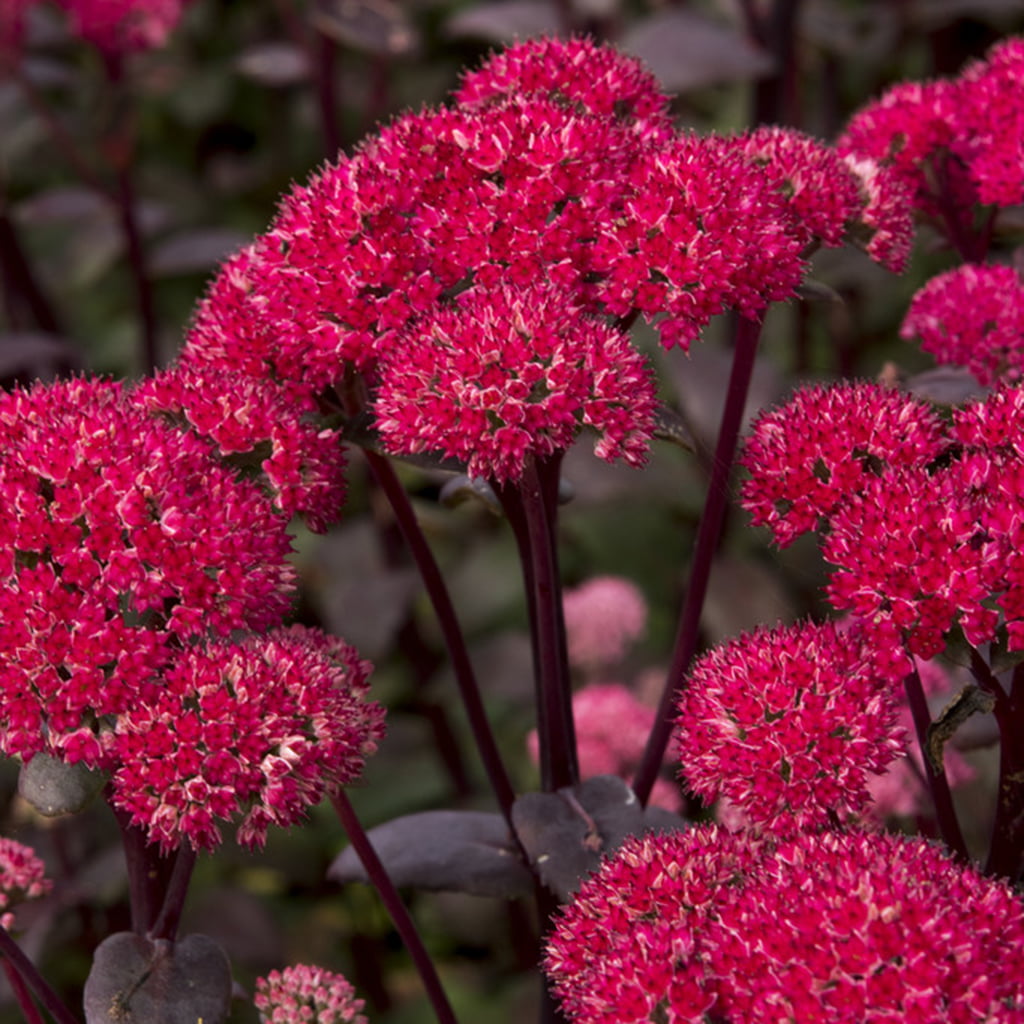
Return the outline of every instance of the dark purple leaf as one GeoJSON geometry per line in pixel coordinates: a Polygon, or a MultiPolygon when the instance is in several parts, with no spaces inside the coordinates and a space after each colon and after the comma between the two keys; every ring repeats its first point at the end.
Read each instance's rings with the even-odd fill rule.
{"type": "Polygon", "coordinates": [[[498,2],[472,5],[456,12],[445,24],[445,33],[452,38],[472,37],[499,43],[506,43],[531,36],[556,34],[560,28],[555,5],[544,0],[498,0],[498,2]]]}
{"type": "Polygon", "coordinates": [[[774,65],[772,58],[735,29],[692,12],[671,8],[659,12],[635,24],[618,42],[622,49],[642,59],[667,91],[681,91],[717,84],[761,77],[770,73],[774,65]]]}
{"type": "Polygon", "coordinates": [[[420,41],[417,31],[400,5],[392,0],[318,0],[312,12],[312,20],[315,28],[326,36],[354,49],[381,56],[406,56],[418,50],[420,41]]]}
{"type": "Polygon", "coordinates": [[[133,933],[123,932],[109,936],[97,947],[84,992],[84,1007],[87,1024],[198,1024],[220,1024],[228,1017],[232,988],[231,971],[228,959],[217,943],[203,935],[191,935],[174,944],[166,940],[151,940],[133,933]]]}
{"type": "Polygon", "coordinates": [[[906,390],[916,397],[942,405],[957,406],[971,400],[982,399],[990,393],[990,389],[982,385],[966,368],[946,365],[941,365],[908,378],[905,383],[906,390]]]}
{"type": "Polygon", "coordinates": [[[235,66],[241,74],[267,87],[285,87],[303,83],[309,78],[310,68],[306,53],[299,47],[289,42],[277,41],[253,45],[242,52],[235,62],[235,66]]]}
{"type": "Polygon", "coordinates": [[[0,333],[0,380],[7,381],[19,380],[52,379],[58,372],[80,367],[80,360],[70,340],[62,336],[38,332],[0,333]]]}
{"type": "Polygon", "coordinates": [[[627,783],[616,776],[606,775],[591,778],[574,787],[562,789],[554,793],[527,793],[513,804],[512,816],[518,838],[543,882],[563,901],[570,899],[584,877],[597,868],[603,856],[617,849],[627,837],[653,830],[665,830],[668,820],[675,820],[683,828],[683,821],[663,810],[647,815],[627,783]]]}
{"type": "MultiPolygon", "coordinates": [[[[369,830],[370,841],[395,884],[430,891],[462,892],[473,895],[513,898],[531,893],[533,884],[532,875],[521,859],[503,818],[497,813],[438,810],[407,815],[369,830]]],[[[328,869],[328,877],[336,882],[368,881],[368,877],[355,851],[351,847],[340,853],[328,869]]]]}

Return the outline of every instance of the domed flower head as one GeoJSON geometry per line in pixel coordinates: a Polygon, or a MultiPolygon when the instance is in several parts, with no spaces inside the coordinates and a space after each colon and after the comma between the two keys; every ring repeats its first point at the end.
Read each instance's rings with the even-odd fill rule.
{"type": "Polygon", "coordinates": [[[648,607],[641,591],[631,580],[615,576],[599,576],[568,590],[564,593],[564,613],[570,662],[575,666],[593,673],[617,665],[626,654],[630,646],[642,636],[647,624],[648,607]]]}
{"type": "Polygon", "coordinates": [[[1015,382],[1020,380],[1024,369],[1024,285],[1017,271],[1010,266],[965,264],[935,277],[915,294],[900,331],[904,339],[920,338],[922,349],[932,354],[941,362],[967,367],[983,385],[994,386],[1001,381],[1015,382]]]}
{"type": "Polygon", "coordinates": [[[726,139],[684,136],[665,146],[651,148],[627,171],[628,190],[621,201],[621,212],[601,222],[592,253],[597,298],[611,315],[627,316],[637,310],[656,323],[663,345],[687,347],[712,317],[731,307],[746,316],[758,316],[770,302],[792,297],[803,275],[802,246],[785,199],[778,192],[774,181],[726,139]]]}
{"type": "Polygon", "coordinates": [[[784,406],[762,413],[755,422],[741,460],[751,477],[742,485],[742,505],[751,513],[754,524],[769,526],[781,547],[790,543],[802,533],[813,530],[887,466],[916,466],[930,463],[948,446],[941,419],[927,404],[895,390],[866,382],[800,389],[784,406]]]}
{"type": "Polygon", "coordinates": [[[1024,1018],[1024,905],[1009,885],[955,862],[943,849],[924,840],[885,833],[803,835],[782,843],[757,865],[746,884],[733,889],[706,936],[710,972],[719,975],[718,1008],[725,1019],[740,1024],[777,1020],[817,1021],[823,1024],[978,1022],[1014,1024],[1024,1018]]]}
{"type": "Polygon", "coordinates": [[[257,979],[254,1002],[259,1014],[260,1024],[305,1024],[310,1021],[319,1024],[367,1024],[367,1018],[361,1013],[364,1003],[355,997],[354,989],[344,976],[314,966],[296,965],[257,979]]]}
{"type": "Polygon", "coordinates": [[[926,840],[863,832],[803,834],[781,842],[752,844],[748,835],[704,827],[627,841],[583,886],[555,922],[544,966],[568,1019],[575,1024],[622,1022],[697,1024],[713,1019],[738,1024],[763,1024],[767,1021],[814,1021],[823,1024],[929,1024],[936,1021],[1018,1023],[1024,1014],[1024,905],[1009,885],[959,864],[926,840]]]}
{"type": "Polygon", "coordinates": [[[737,137],[733,142],[743,154],[762,167],[788,201],[799,232],[808,244],[816,239],[826,246],[841,246],[848,225],[858,214],[861,204],[858,182],[839,154],[833,149],[805,134],[789,128],[766,126],[737,137]]]}
{"type": "Polygon", "coordinates": [[[0,496],[7,511],[0,519],[0,642],[4,656],[0,663],[0,747],[8,756],[28,757],[43,750],[69,761],[102,762],[101,738],[95,731],[109,717],[133,706],[179,647],[195,638],[276,625],[290,602],[294,572],[286,561],[290,548],[286,525],[254,484],[240,479],[214,456],[208,444],[149,415],[119,384],[101,380],[75,379],[0,396],[0,496]]]}
{"type": "Polygon", "coordinates": [[[383,732],[383,708],[367,699],[369,665],[341,640],[296,625],[238,643],[221,642],[188,649],[165,672],[160,689],[143,704],[125,711],[117,720],[112,752],[119,766],[112,777],[112,802],[166,852],[188,842],[194,848],[214,849],[221,840],[219,824],[241,816],[237,838],[244,846],[263,846],[269,825],[287,827],[299,821],[325,794],[356,779],[383,732]]]}
{"type": "Polygon", "coordinates": [[[460,105],[475,106],[513,96],[541,97],[575,107],[587,113],[621,121],[644,137],[666,140],[672,133],[669,100],[654,77],[639,61],[605,45],[600,45],[587,38],[577,37],[568,40],[545,38],[524,41],[490,56],[479,69],[465,73],[461,87],[455,95],[460,105]]]}
{"type": "Polygon", "coordinates": [[[881,772],[900,749],[902,736],[897,724],[896,685],[906,670],[905,660],[892,651],[879,650],[852,632],[841,632],[832,624],[805,624],[785,628],[761,629],[710,651],[696,663],[678,707],[677,738],[682,774],[690,790],[709,803],[723,796],[743,811],[751,825],[778,832],[816,826],[859,813],[868,802],[867,772],[881,772]]]}
{"type": "Polygon", "coordinates": [[[707,974],[703,934],[728,889],[738,884],[756,861],[755,847],[747,838],[704,825],[681,831],[630,838],[582,886],[571,903],[560,911],[548,941],[544,969],[566,1016],[574,1024],[607,1024],[611,1022],[703,1022],[715,1001],[714,980],[707,974]]]}
{"type": "Polygon", "coordinates": [[[621,457],[634,466],[644,463],[653,427],[655,388],[645,363],[625,335],[582,312],[567,293],[555,288],[519,289],[503,286],[492,289],[475,288],[460,295],[457,302],[420,319],[397,341],[380,368],[375,414],[386,449],[396,455],[432,452],[467,463],[469,474],[504,482],[521,477],[527,458],[544,458],[571,446],[582,425],[592,426],[599,434],[595,453],[609,461],[621,457]]]}
{"type": "Polygon", "coordinates": [[[287,517],[302,513],[311,529],[322,533],[338,516],[344,497],[344,453],[336,431],[318,429],[309,421],[316,408],[311,398],[300,390],[231,370],[210,368],[194,369],[185,364],[159,373],[136,390],[135,398],[154,413],[166,415],[176,425],[190,429],[211,443],[218,455],[237,465],[248,456],[258,481],[265,484],[276,508],[287,517]]]}
{"type": "Polygon", "coordinates": [[[28,900],[38,898],[52,890],[52,881],[46,878],[45,865],[30,847],[9,838],[0,838],[0,927],[10,930],[14,924],[15,916],[12,908],[28,900]]]}
{"type": "Polygon", "coordinates": [[[74,33],[107,53],[116,54],[161,47],[177,25],[188,0],[58,0],[67,11],[74,33]]]}
{"type": "MultiPolygon", "coordinates": [[[[968,468],[962,460],[929,472],[924,467],[895,469],[865,482],[859,493],[846,500],[831,519],[822,547],[824,559],[836,567],[826,589],[833,608],[854,613],[880,638],[906,642],[911,653],[928,659],[945,648],[945,635],[958,624],[971,644],[977,645],[994,639],[999,617],[990,600],[998,588],[1002,544],[984,527],[982,501],[970,482],[968,468]]],[[[995,510],[992,518],[1003,517],[995,510]]]]}

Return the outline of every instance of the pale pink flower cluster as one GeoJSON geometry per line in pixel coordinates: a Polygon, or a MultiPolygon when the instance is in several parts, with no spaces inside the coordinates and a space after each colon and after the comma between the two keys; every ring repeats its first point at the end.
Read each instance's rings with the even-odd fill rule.
{"type": "Polygon", "coordinates": [[[1024,285],[1017,270],[1005,265],[965,264],[933,278],[914,295],[900,331],[904,339],[920,338],[922,349],[932,354],[942,363],[966,366],[983,385],[994,386],[1001,382],[1014,383],[1020,381],[1024,370],[1024,285]]]}
{"type": "Polygon", "coordinates": [[[598,576],[566,591],[563,597],[564,615],[570,664],[590,675],[616,668],[634,643],[642,637],[647,626],[648,608],[642,592],[633,581],[617,576],[598,576]]]}
{"type": "MultiPolygon", "coordinates": [[[[574,693],[572,703],[580,776],[584,779],[600,775],[614,775],[631,782],[642,756],[656,717],[655,709],[643,703],[625,686],[619,683],[590,683],[574,693]]],[[[648,803],[672,811],[680,811],[682,804],[680,787],[668,779],[660,778],[655,781],[648,803]]],[[[538,734],[533,730],[527,738],[527,747],[534,764],[539,761],[538,734]]]]}
{"type": "Polygon", "coordinates": [[[47,878],[45,864],[31,848],[15,840],[0,837],[0,926],[10,931],[15,921],[14,907],[28,900],[40,897],[51,891],[53,883],[47,878]]]}
{"type": "Polygon", "coordinates": [[[307,965],[295,965],[257,979],[254,1002],[259,1014],[260,1024],[356,1024],[367,1024],[367,1018],[361,1013],[364,1003],[355,997],[354,989],[344,976],[321,968],[307,965]]]}
{"type": "Polygon", "coordinates": [[[748,825],[778,834],[854,819],[868,805],[868,773],[881,773],[901,749],[904,737],[897,723],[896,686],[906,672],[905,660],[892,652],[880,651],[853,630],[840,631],[834,624],[804,624],[790,627],[758,630],[711,650],[696,662],[680,701],[676,732],[677,752],[687,787],[708,804],[722,797],[741,812],[748,825]]]}
{"type": "Polygon", "coordinates": [[[584,883],[573,901],[561,912],[548,942],[545,969],[569,1022],[580,1024],[728,1021],[732,1024],[764,1024],[768,1021],[813,1021],[822,1024],[981,1024],[1018,1024],[1024,1017],[1024,905],[1011,886],[959,864],[926,840],[871,833],[806,833],[775,842],[706,825],[667,834],[630,839],[584,883]]]}

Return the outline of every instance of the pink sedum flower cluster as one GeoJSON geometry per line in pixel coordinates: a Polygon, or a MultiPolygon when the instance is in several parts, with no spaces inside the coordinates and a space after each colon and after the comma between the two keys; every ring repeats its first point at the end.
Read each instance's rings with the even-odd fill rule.
{"type": "Polygon", "coordinates": [[[1011,266],[966,264],[935,277],[915,294],[900,331],[904,339],[920,339],[922,349],[934,355],[939,362],[964,366],[984,385],[994,387],[1000,382],[1017,383],[1024,373],[1024,285],[1018,272],[1011,266]]]}
{"type": "Polygon", "coordinates": [[[855,493],[870,479],[888,468],[931,463],[947,446],[941,418],[925,403],[892,389],[865,382],[844,382],[836,385],[808,387],[799,390],[784,406],[761,413],[754,424],[740,461],[752,474],[742,485],[742,502],[756,525],[769,526],[779,546],[785,546],[829,518],[851,493],[855,493]]]}
{"type": "Polygon", "coordinates": [[[813,1021],[825,1024],[932,1024],[939,1020],[964,1024],[1015,1024],[1024,1018],[1024,906],[1010,886],[957,863],[926,840],[863,832],[804,834],[774,843],[706,826],[629,840],[583,885],[572,903],[561,912],[548,943],[545,968],[568,1019],[575,1024],[605,1024],[609,1022],[699,1024],[711,1019],[737,1024],[762,1024],[766,1021],[813,1021]]]}
{"type": "Polygon", "coordinates": [[[879,650],[853,631],[839,631],[834,624],[804,624],[792,627],[758,630],[712,650],[696,662],[680,702],[676,734],[678,755],[687,787],[707,803],[723,798],[742,812],[749,825],[777,834],[818,827],[859,815],[868,804],[868,772],[881,772],[900,750],[903,736],[897,724],[896,684],[906,672],[905,659],[889,651],[879,650]]]}
{"type": "Polygon", "coordinates": [[[0,664],[0,750],[25,759],[42,750],[71,761],[105,762],[101,721],[132,706],[153,677],[172,660],[175,649],[197,638],[275,625],[287,609],[294,584],[284,519],[276,514],[255,484],[240,479],[214,456],[206,443],[153,417],[119,384],[102,380],[77,379],[0,395],[0,495],[8,512],[0,521],[0,590],[3,660],[0,664]]]}
{"type": "Polygon", "coordinates": [[[0,926],[10,931],[15,921],[14,907],[28,900],[38,898],[51,891],[53,883],[46,876],[45,865],[31,848],[13,839],[0,838],[0,926]]]}
{"type": "Polygon", "coordinates": [[[165,672],[159,691],[118,717],[112,751],[119,765],[112,778],[112,802],[166,852],[187,841],[195,848],[212,849],[222,841],[218,823],[242,816],[237,835],[241,845],[263,846],[269,825],[286,827],[296,823],[324,794],[357,778],[383,732],[383,708],[367,699],[369,665],[341,640],[297,626],[242,641],[214,643],[189,649],[165,672]]]}
{"type": "Polygon", "coordinates": [[[915,203],[924,214],[948,221],[949,204],[964,212],[977,202],[1007,207],[1024,201],[1024,118],[1018,98],[1024,77],[1024,39],[1011,39],[994,46],[983,61],[972,62],[957,78],[898,84],[853,116],[837,146],[841,152],[859,158],[869,157],[894,172],[915,193],[915,203]]]}
{"type": "MultiPolygon", "coordinates": [[[[182,360],[188,367],[236,370],[317,396],[347,378],[345,406],[371,410],[391,452],[427,452],[463,459],[478,451],[471,471],[513,480],[527,456],[571,444],[570,418],[592,422],[602,436],[598,455],[640,462],[649,430],[649,384],[642,382],[629,344],[610,330],[642,316],[653,324],[665,346],[688,345],[715,315],[729,309],[758,318],[770,303],[793,297],[804,273],[803,248],[816,231],[834,245],[846,228],[861,223],[884,190],[867,190],[833,150],[788,133],[758,135],[753,156],[734,140],[675,133],[669,119],[667,98],[637,61],[590,41],[541,39],[516,44],[467,74],[451,105],[403,114],[287,194],[271,227],[225,265],[196,316],[182,360]],[[502,331],[511,308],[536,304],[580,317],[565,339],[579,358],[581,336],[588,336],[596,365],[582,370],[570,388],[547,368],[554,391],[534,390],[530,401],[484,411],[475,404],[485,393],[472,378],[486,352],[456,360],[443,331],[472,315],[502,331]],[[439,423],[413,415],[418,404],[437,409],[439,423]]],[[[510,373],[526,366],[520,350],[510,373]]]]}
{"type": "Polygon", "coordinates": [[[145,407],[156,414],[164,414],[179,427],[186,427],[211,443],[217,455],[238,465],[247,455],[266,483],[275,507],[287,518],[300,513],[313,531],[322,532],[337,518],[345,496],[344,477],[345,461],[343,449],[335,431],[317,428],[311,420],[316,408],[309,396],[275,382],[227,369],[196,369],[185,364],[163,372],[144,382],[135,394],[145,407]]]}
{"type": "Polygon", "coordinates": [[[365,1003],[355,997],[354,989],[344,976],[315,966],[295,965],[257,979],[254,1000],[261,1024],[360,1024],[367,1024],[367,1019],[361,1012],[365,1003]]]}
{"type": "Polygon", "coordinates": [[[569,658],[572,666],[591,676],[617,667],[633,644],[643,636],[647,624],[648,608],[642,592],[633,581],[617,576],[598,576],[566,591],[563,598],[564,614],[569,658]]]}
{"type": "Polygon", "coordinates": [[[951,425],[943,426],[923,403],[865,384],[799,392],[787,405],[760,418],[743,461],[753,478],[744,487],[743,502],[758,522],[769,524],[780,543],[789,543],[797,534],[827,525],[821,549],[834,570],[826,592],[833,606],[858,616],[882,644],[905,641],[911,653],[927,659],[941,650],[955,625],[974,647],[999,638],[1012,650],[1024,649],[1024,447],[1019,442],[1024,421],[1024,392],[1007,386],[954,412],[951,425]],[[880,408],[890,408],[900,435],[890,448],[875,449],[863,439],[880,408]]]}
{"type": "Polygon", "coordinates": [[[118,54],[161,47],[178,24],[188,0],[59,0],[60,5],[66,10],[74,33],[108,54],[118,54]]]}
{"type": "Polygon", "coordinates": [[[405,332],[381,363],[375,413],[386,449],[395,455],[435,451],[466,464],[470,475],[504,482],[517,479],[528,458],[540,460],[571,446],[581,426],[593,427],[599,435],[594,452],[608,461],[620,458],[633,465],[643,465],[651,437],[656,402],[654,382],[643,359],[624,335],[573,306],[564,292],[556,289],[515,289],[500,285],[490,289],[475,288],[461,294],[457,303],[420,318],[405,332]]]}

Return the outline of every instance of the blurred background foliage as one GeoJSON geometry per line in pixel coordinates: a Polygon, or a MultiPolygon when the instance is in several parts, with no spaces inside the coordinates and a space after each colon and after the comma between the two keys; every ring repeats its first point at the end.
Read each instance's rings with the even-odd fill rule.
{"type": "MultiPolygon", "coordinates": [[[[113,84],[95,51],[70,36],[56,9],[34,8],[24,61],[0,75],[0,376],[6,385],[78,370],[129,377],[172,360],[194,307],[221,258],[267,227],[281,192],[402,109],[443,102],[461,73],[494,46],[542,33],[588,32],[644,59],[672,94],[680,124],[704,133],[781,122],[832,140],[854,110],[895,80],[953,73],[997,39],[1024,30],[1019,0],[650,0],[195,0],[166,48],[133,56],[113,84]],[[155,352],[142,345],[138,278],[114,197],[126,177],[143,250],[155,352]]],[[[389,733],[353,798],[367,826],[432,807],[492,808],[428,606],[385,506],[353,451],[348,504],[337,527],[321,538],[296,530],[295,543],[303,584],[297,618],[343,635],[376,664],[375,695],[389,706],[389,733]]],[[[262,856],[232,848],[200,859],[184,927],[221,940],[231,957],[241,995],[257,975],[292,962],[314,962],[349,975],[377,1024],[411,1024],[432,1019],[414,973],[371,890],[325,882],[325,870],[346,840],[330,811],[319,807],[306,828],[273,834],[262,856]]],[[[648,636],[621,671],[628,680],[667,658],[730,362],[722,324],[713,324],[690,355],[662,352],[641,325],[635,339],[660,368],[664,396],[686,415],[701,444],[697,457],[660,445],[643,473],[594,460],[585,441],[570,453],[564,472],[575,492],[562,521],[564,579],[568,586],[605,572],[627,576],[641,587],[652,608],[648,636]]],[[[505,525],[477,503],[448,508],[438,501],[443,478],[405,466],[403,476],[452,586],[502,747],[520,791],[538,785],[523,742],[533,724],[529,645],[514,546],[505,525]]],[[[769,314],[751,408],[775,402],[798,380],[842,375],[877,376],[890,361],[909,374],[930,364],[895,333],[913,290],[954,259],[922,235],[910,273],[897,280],[852,249],[819,255],[812,275],[835,291],[835,301],[786,305],[769,314]]],[[[75,1006],[95,945],[108,933],[129,926],[116,829],[103,806],[68,820],[40,821],[16,797],[16,765],[0,770],[4,832],[39,846],[58,884],[51,899],[24,910],[23,946],[75,1006]]],[[[409,894],[462,1020],[513,1023],[533,1017],[538,993],[534,923],[525,907],[464,896],[409,894]]],[[[719,555],[703,623],[708,644],[763,622],[789,621],[816,610],[823,573],[813,540],[778,553],[736,511],[719,555]]],[[[0,1005],[0,1021],[21,1019],[9,1001],[0,1005]]],[[[256,1019],[240,998],[233,1021],[256,1019]]],[[[970,819],[982,831],[987,807],[970,819]]]]}

